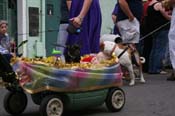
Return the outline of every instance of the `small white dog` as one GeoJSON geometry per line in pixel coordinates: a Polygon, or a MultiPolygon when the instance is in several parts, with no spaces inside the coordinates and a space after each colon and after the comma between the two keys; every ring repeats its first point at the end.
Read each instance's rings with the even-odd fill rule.
{"type": "MultiPolygon", "coordinates": [[[[101,45],[103,45],[103,50],[105,51],[109,51],[113,52],[118,56],[123,52],[123,53],[119,59],[119,63],[126,68],[127,68],[128,71],[131,79],[129,84],[130,86],[135,85],[135,76],[131,56],[131,54],[132,56],[131,51],[129,47],[125,52],[122,51],[124,51],[127,46],[123,46],[122,44],[117,44],[113,41],[116,41],[116,37],[117,39],[121,39],[119,35],[115,35],[108,34],[101,36],[101,45]]],[[[138,52],[136,50],[133,54],[136,60],[138,68],[139,68],[140,82],[145,83],[145,80],[143,76],[142,68],[142,64],[144,59],[143,58],[141,59],[138,52]]]]}

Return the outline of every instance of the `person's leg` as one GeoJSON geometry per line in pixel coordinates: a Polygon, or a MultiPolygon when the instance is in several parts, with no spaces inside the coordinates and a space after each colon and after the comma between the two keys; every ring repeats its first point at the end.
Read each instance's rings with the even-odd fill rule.
{"type": "Polygon", "coordinates": [[[164,69],[168,69],[166,68],[171,69],[172,68],[170,59],[169,48],[169,41],[166,46],[165,58],[163,60],[163,65],[164,69]]]}
{"type": "MultiPolygon", "coordinates": [[[[173,69],[172,74],[166,79],[169,81],[175,81],[175,46],[174,48],[175,44],[174,35],[171,35],[174,37],[169,37],[169,48],[170,58],[173,69]]],[[[174,34],[174,33],[173,32],[173,34],[174,34]]]]}
{"type": "Polygon", "coordinates": [[[168,76],[167,81],[175,81],[175,71],[173,71],[169,77],[168,76]]]}
{"type": "Polygon", "coordinates": [[[154,63],[155,58],[154,60],[155,55],[156,43],[155,39],[157,39],[153,37],[153,43],[151,51],[149,58],[149,65],[148,72],[151,73],[155,73],[154,71],[154,67],[155,63],[154,65],[155,61],[154,63]]]}
{"type": "Polygon", "coordinates": [[[160,73],[160,72],[162,69],[162,61],[164,57],[166,48],[166,44],[168,40],[168,31],[164,30],[162,30],[158,32],[154,35],[153,46],[153,52],[151,52],[151,57],[150,61],[151,60],[149,64],[150,66],[149,73],[160,73]]]}
{"type": "Polygon", "coordinates": [[[12,55],[10,54],[0,54],[0,73],[1,71],[4,72],[11,72],[12,70],[12,68],[10,64],[10,60],[12,57],[12,55]]]}
{"type": "Polygon", "coordinates": [[[11,65],[10,64],[10,60],[12,57],[12,55],[10,54],[0,54],[0,79],[1,77],[4,82],[8,82],[9,83],[10,82],[11,83],[15,81],[16,79],[16,75],[11,65]]]}
{"type": "Polygon", "coordinates": [[[143,52],[143,56],[146,60],[144,64],[143,65],[143,70],[144,72],[148,72],[149,66],[149,59],[152,48],[153,38],[151,35],[150,37],[148,37],[144,39],[143,52]]]}
{"type": "MultiPolygon", "coordinates": [[[[58,44],[62,46],[65,46],[67,40],[68,34],[68,32],[66,30],[68,26],[68,24],[60,24],[59,30],[58,34],[57,43],[58,44]]],[[[63,47],[57,47],[57,50],[60,50],[62,52],[61,59],[64,63],[65,61],[64,52],[65,48],[63,47]]]]}
{"type": "Polygon", "coordinates": [[[3,56],[7,61],[9,64],[12,57],[12,55],[10,54],[3,54],[3,56]]]}
{"type": "Polygon", "coordinates": [[[156,55],[155,59],[156,63],[155,68],[156,72],[160,72],[159,73],[162,71],[163,67],[163,63],[162,62],[165,57],[166,47],[166,45],[168,41],[168,30],[162,30],[158,33],[156,41],[157,45],[156,50],[156,55]]]}

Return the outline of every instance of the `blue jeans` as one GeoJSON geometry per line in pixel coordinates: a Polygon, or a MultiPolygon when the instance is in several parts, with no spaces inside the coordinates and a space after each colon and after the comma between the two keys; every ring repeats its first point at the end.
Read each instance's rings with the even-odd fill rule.
{"type": "MultiPolygon", "coordinates": [[[[67,40],[68,34],[66,30],[68,26],[68,24],[64,23],[66,24],[60,24],[58,35],[57,40],[57,44],[65,46],[67,40]]],[[[65,47],[57,47],[57,50],[60,50],[62,53],[61,58],[62,62],[66,62],[65,61],[64,53],[65,47]]]]}
{"type": "Polygon", "coordinates": [[[10,54],[3,54],[3,56],[7,61],[9,64],[12,57],[12,55],[10,54]]]}
{"type": "Polygon", "coordinates": [[[162,61],[164,59],[167,45],[168,39],[168,30],[161,30],[159,31],[153,35],[153,44],[150,56],[149,67],[149,73],[160,73],[160,72],[162,69],[163,68],[162,61]]]}

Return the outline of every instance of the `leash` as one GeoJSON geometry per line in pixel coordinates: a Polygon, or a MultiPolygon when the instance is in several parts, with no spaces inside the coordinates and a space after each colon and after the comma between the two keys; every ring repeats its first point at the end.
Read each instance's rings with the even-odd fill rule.
{"type": "MultiPolygon", "coordinates": [[[[139,41],[141,41],[153,34],[163,28],[169,24],[170,24],[170,21],[164,24],[152,31],[145,35],[146,36],[141,37],[139,41]]],[[[122,51],[123,52],[119,54],[118,58],[120,58],[129,48],[129,46],[127,47],[122,51]]]]}
{"type": "Polygon", "coordinates": [[[129,46],[127,46],[118,56],[119,59],[129,48],[129,46]]]}
{"type": "Polygon", "coordinates": [[[141,37],[139,41],[141,41],[153,34],[163,28],[169,24],[170,24],[170,21],[164,24],[152,31],[145,35],[146,36],[141,37]]]}
{"type": "MultiPolygon", "coordinates": [[[[128,46],[116,57],[120,58],[129,48],[129,46],[128,46]]],[[[111,53],[110,51],[111,56],[112,54],[115,50],[117,46],[117,45],[116,43],[113,47],[111,53]]]]}

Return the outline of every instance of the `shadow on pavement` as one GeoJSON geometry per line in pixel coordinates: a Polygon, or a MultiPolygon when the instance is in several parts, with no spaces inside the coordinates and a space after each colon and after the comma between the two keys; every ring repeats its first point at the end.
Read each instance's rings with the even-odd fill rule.
{"type": "MultiPolygon", "coordinates": [[[[102,106],[100,107],[89,109],[74,111],[72,111],[64,112],[63,116],[73,116],[71,115],[78,116],[88,116],[98,114],[104,114],[108,115],[108,113],[111,113],[104,107],[102,106]]],[[[29,112],[25,113],[25,112],[22,114],[18,116],[40,116],[39,112],[37,112],[27,113],[29,112]]],[[[6,116],[12,116],[10,115],[3,115],[6,116]]]]}
{"type": "MultiPolygon", "coordinates": [[[[31,113],[24,113],[20,115],[17,116],[40,116],[38,112],[33,112],[31,113]]],[[[9,114],[10,115],[2,115],[5,116],[13,116],[9,114]]]]}

